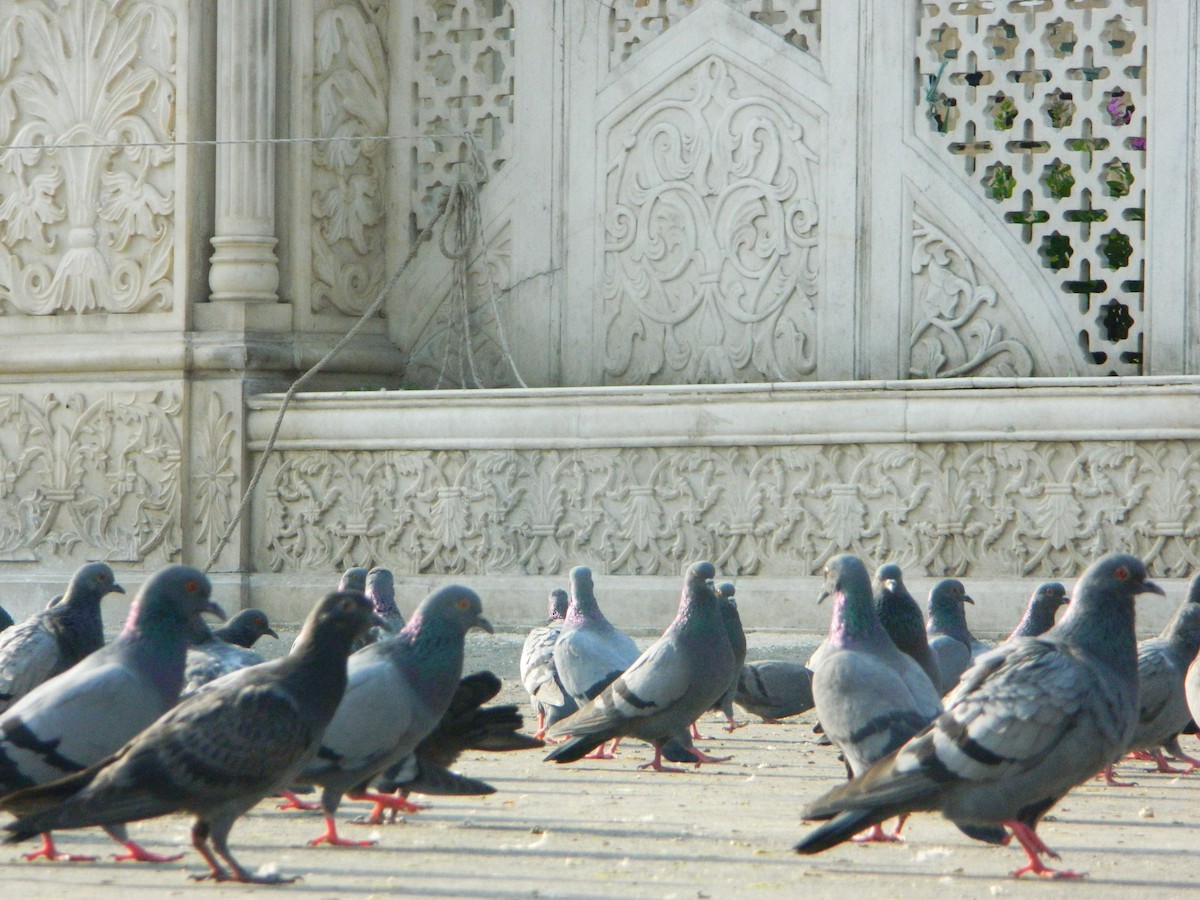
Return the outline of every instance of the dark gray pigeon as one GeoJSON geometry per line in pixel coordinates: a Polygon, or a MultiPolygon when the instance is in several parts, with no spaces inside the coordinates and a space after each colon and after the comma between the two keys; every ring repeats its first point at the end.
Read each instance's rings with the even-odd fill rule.
{"type": "Polygon", "coordinates": [[[259,639],[267,635],[278,640],[279,636],[270,625],[267,615],[259,609],[248,608],[240,611],[220,627],[213,629],[213,634],[222,641],[247,649],[253,648],[259,639]]]}
{"type": "Polygon", "coordinates": [[[308,843],[354,846],[373,844],[339,838],[334,817],[343,795],[404,808],[394,798],[365,790],[369,782],[413,752],[419,743],[433,731],[448,708],[462,677],[465,633],[474,626],[492,632],[492,626],[482,614],[481,598],[467,587],[452,584],[426,596],[398,636],[371,644],[349,657],[347,690],[323,737],[319,751],[296,780],[296,784],[320,786],[326,831],[308,843]]]}
{"type": "Polygon", "coordinates": [[[0,632],[3,632],[14,625],[14,621],[10,613],[2,607],[0,607],[0,632]]]}
{"type": "MultiPolygon", "coordinates": [[[[601,693],[547,732],[548,736],[571,736],[545,757],[560,763],[574,762],[612,738],[631,736],[651,743],[656,751],[652,762],[642,765],[661,771],[677,771],[662,766],[663,746],[673,738],[689,746],[688,725],[701,713],[712,706],[723,694],[735,673],[734,656],[721,615],[720,601],[711,583],[716,571],[710,562],[697,562],[688,569],[676,618],[661,636],[601,693]]],[[[695,763],[717,761],[688,746],[695,763]]]]}
{"type": "Polygon", "coordinates": [[[812,684],[812,673],[806,666],[784,661],[769,660],[746,663],[742,668],[734,701],[749,713],[760,716],[765,724],[779,724],[779,720],[806,712],[813,707],[812,684]]]}
{"type": "Polygon", "coordinates": [[[971,664],[973,657],[973,647],[977,642],[967,627],[964,604],[973,602],[960,581],[951,578],[938,581],[931,590],[928,600],[927,632],[930,649],[937,661],[940,675],[940,686],[944,696],[954,688],[962,674],[971,664]]]}
{"type": "Polygon", "coordinates": [[[565,617],[569,602],[568,593],[560,588],[551,591],[548,598],[548,617],[545,624],[530,631],[523,646],[519,669],[521,680],[537,718],[537,736],[543,738],[546,728],[576,711],[579,707],[563,686],[554,663],[554,651],[565,617]]]}
{"type": "MultiPolygon", "coordinates": [[[[140,587],[119,637],[65,672],[43,683],[0,715],[0,795],[46,783],[85,768],[110,755],[175,704],[182,688],[188,631],[202,613],[224,614],[211,599],[211,583],[200,570],[185,566],[170,566],[155,573],[140,587]]],[[[164,859],[146,851],[115,828],[109,833],[129,850],[127,859],[156,861],[164,859]]],[[[30,855],[60,858],[47,834],[42,850],[30,855]]]]}
{"type": "MultiPolygon", "coordinates": [[[[853,778],[859,778],[875,762],[891,752],[921,730],[942,711],[939,691],[914,659],[898,650],[884,629],[875,610],[869,576],[861,560],[848,554],[832,558],[825,567],[825,579],[819,600],[834,598],[828,651],[819,669],[812,676],[812,691],[816,712],[827,736],[841,750],[853,778]]],[[[877,824],[864,840],[895,840],[900,830],[887,837],[877,824]]]]}
{"type": "Polygon", "coordinates": [[[264,662],[264,656],[249,648],[261,637],[268,634],[277,638],[277,634],[270,628],[266,615],[257,609],[247,609],[240,612],[217,630],[212,630],[204,621],[196,620],[189,635],[189,645],[185,666],[185,684],[180,696],[189,696],[205,685],[234,671],[264,662]]]}
{"type": "Polygon", "coordinates": [[[1074,876],[1046,868],[1039,856],[1053,854],[1035,833],[1039,820],[1071,789],[1119,757],[1136,725],[1137,653],[1134,629],[1134,597],[1143,592],[1164,593],[1147,578],[1143,563],[1133,555],[1110,554],[1091,566],[1081,577],[1063,621],[1040,638],[1019,638],[979,657],[947,702],[946,710],[925,730],[852,781],[825,794],[803,810],[806,818],[831,820],[810,831],[796,847],[799,853],[818,853],[889,817],[915,811],[938,811],[957,824],[981,827],[1008,826],[1025,851],[1029,862],[1012,875],[1074,876]]]}
{"type": "Polygon", "coordinates": [[[83,565],[75,572],[61,600],[0,634],[0,712],[47,680],[63,672],[103,646],[104,638],[100,607],[101,598],[112,592],[125,593],[124,588],[117,584],[112,569],[102,561],[83,565]]]}
{"type": "Polygon", "coordinates": [[[923,615],[918,604],[904,584],[901,568],[893,563],[881,565],[876,572],[873,587],[873,599],[879,620],[897,648],[914,659],[926,673],[937,690],[941,692],[941,674],[939,665],[930,648],[923,615]]]}
{"type": "Polygon", "coordinates": [[[377,622],[365,597],[357,592],[339,592],[327,596],[308,617],[295,650],[287,656],[237,672],[182,702],[109,757],[70,777],[9,796],[0,805],[19,817],[7,826],[9,842],[20,841],[46,829],[102,825],[110,828],[179,811],[193,814],[192,843],[216,881],[283,883],[291,880],[276,875],[256,876],[246,871],[231,854],[226,841],[234,822],[262,798],[288,784],[313,755],[346,687],[346,661],[352,642],[377,622]],[[216,856],[230,866],[227,872],[216,856]]]}
{"type": "Polygon", "coordinates": [[[1022,618],[1007,640],[1011,640],[1018,637],[1034,637],[1042,634],[1053,627],[1057,613],[1060,607],[1068,603],[1065,586],[1058,582],[1047,582],[1038,585],[1031,594],[1022,618]]]}
{"type": "MultiPolygon", "coordinates": [[[[365,594],[368,571],[365,567],[355,566],[345,570],[339,580],[336,591],[341,592],[355,592],[365,594]]],[[[365,637],[360,639],[360,643],[354,648],[355,650],[364,645],[368,642],[365,637]]],[[[292,651],[296,649],[299,638],[299,634],[291,647],[292,651]]]]}

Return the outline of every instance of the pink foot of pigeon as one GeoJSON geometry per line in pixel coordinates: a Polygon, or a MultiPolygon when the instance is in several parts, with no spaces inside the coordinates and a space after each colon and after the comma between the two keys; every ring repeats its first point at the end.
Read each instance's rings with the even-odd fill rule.
{"type": "Polygon", "coordinates": [[[695,721],[693,721],[690,726],[691,736],[692,740],[702,740],[704,739],[699,732],[695,721]]]}
{"type": "Polygon", "coordinates": [[[366,840],[360,841],[341,838],[337,833],[336,823],[332,816],[325,815],[326,830],[323,834],[307,842],[309,846],[316,846],[322,844],[328,844],[332,846],[346,846],[363,847],[375,845],[378,841],[372,840],[366,840]]]}
{"type": "Polygon", "coordinates": [[[22,855],[22,859],[29,861],[40,859],[61,862],[94,862],[98,858],[94,856],[59,853],[55,845],[51,833],[42,833],[42,847],[37,850],[22,855]]]}
{"type": "Polygon", "coordinates": [[[1150,759],[1156,762],[1156,766],[1145,771],[1172,774],[1189,774],[1196,770],[1197,766],[1194,760],[1187,769],[1183,769],[1177,768],[1171,765],[1160,749],[1152,752],[1150,759]]]}
{"type": "Polygon", "coordinates": [[[125,861],[159,863],[175,862],[183,858],[184,853],[165,855],[157,854],[147,850],[135,841],[129,840],[121,842],[128,852],[121,854],[114,854],[112,858],[116,861],[125,861]]]}
{"type": "Polygon", "coordinates": [[[737,723],[734,718],[731,716],[727,718],[727,724],[723,728],[727,733],[731,733],[741,727],[744,727],[747,723],[737,723]]]}
{"type": "Polygon", "coordinates": [[[877,824],[870,828],[853,836],[850,840],[856,843],[900,843],[904,842],[904,838],[898,834],[898,831],[891,834],[884,831],[881,825],[877,824]]]}
{"type": "Polygon", "coordinates": [[[377,792],[365,791],[366,792],[348,794],[346,799],[368,801],[375,804],[371,812],[365,817],[353,824],[377,825],[383,823],[383,811],[388,811],[394,814],[398,812],[409,813],[415,813],[430,808],[409,801],[400,794],[391,795],[381,794],[377,792]]]}
{"type": "Polygon", "coordinates": [[[1104,779],[1106,785],[1114,787],[1131,787],[1136,786],[1136,782],[1123,782],[1116,779],[1113,765],[1108,765],[1095,777],[1104,779]]]}
{"type": "Polygon", "coordinates": [[[321,808],[319,803],[312,803],[301,800],[295,793],[289,790],[284,790],[280,794],[284,801],[275,808],[281,810],[319,811],[321,808]]]}
{"type": "Polygon", "coordinates": [[[697,748],[693,747],[687,749],[695,758],[695,765],[698,769],[701,764],[723,763],[731,760],[732,756],[722,757],[714,757],[704,753],[697,748]]]}
{"type": "Polygon", "coordinates": [[[602,760],[606,760],[615,758],[615,754],[617,743],[615,740],[611,751],[605,752],[606,743],[602,743],[591,753],[581,758],[583,759],[602,760]]]}
{"type": "Polygon", "coordinates": [[[1056,860],[1060,856],[1048,847],[1033,830],[1019,821],[1011,820],[1000,823],[1010,828],[1029,858],[1027,865],[1013,871],[1010,877],[1019,878],[1022,874],[1031,873],[1045,878],[1062,879],[1083,878],[1084,874],[1068,870],[1057,870],[1049,868],[1041,861],[1040,856],[1044,855],[1056,860]]]}
{"type": "Polygon", "coordinates": [[[1134,750],[1129,753],[1126,758],[1131,760],[1146,761],[1154,761],[1154,755],[1148,751],[1140,750],[1134,750]]]}
{"type": "Polygon", "coordinates": [[[652,761],[638,766],[639,770],[650,768],[658,772],[679,773],[684,773],[686,770],[676,767],[664,766],[662,762],[662,749],[660,744],[655,744],[655,754],[652,761]]]}

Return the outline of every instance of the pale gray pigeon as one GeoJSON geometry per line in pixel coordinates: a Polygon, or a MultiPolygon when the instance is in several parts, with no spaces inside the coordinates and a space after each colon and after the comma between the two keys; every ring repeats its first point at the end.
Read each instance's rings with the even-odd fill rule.
{"type": "Polygon", "coordinates": [[[904,584],[901,568],[893,563],[881,565],[876,572],[873,585],[873,599],[879,620],[897,648],[914,659],[926,673],[935,687],[941,692],[941,672],[937,661],[930,649],[923,616],[919,606],[904,584]]]}
{"type": "Polygon", "coordinates": [[[831,819],[808,833],[796,848],[799,853],[818,853],[889,817],[915,811],[938,811],[957,824],[983,827],[1008,826],[1027,854],[1028,864],[1013,873],[1069,877],[1075,873],[1052,871],[1041,862],[1040,855],[1053,855],[1035,832],[1040,819],[1074,786],[1089,778],[1120,755],[1137,725],[1137,651],[1134,628],[1134,597],[1142,592],[1163,593],[1147,576],[1143,562],[1128,554],[1110,554],[1091,566],[1080,579],[1063,621],[1040,638],[1019,638],[979,657],[947,701],[946,709],[930,726],[854,780],[827,793],[804,809],[806,819],[831,819]]]}
{"type": "Polygon", "coordinates": [[[185,681],[181,696],[189,696],[205,685],[234,671],[264,662],[264,656],[249,648],[263,635],[278,636],[270,627],[266,615],[255,608],[242,611],[218,629],[214,630],[201,620],[195,620],[191,630],[185,666],[185,681]]]}
{"type": "MultiPolygon", "coordinates": [[[[830,740],[841,750],[852,778],[858,778],[873,764],[923,729],[942,709],[939,691],[917,662],[897,648],[879,621],[873,601],[870,578],[861,560],[851,555],[840,555],[830,560],[825,567],[825,578],[819,601],[832,596],[833,604],[828,653],[812,678],[812,690],[816,714],[830,740]]],[[[865,840],[896,839],[902,822],[890,838],[876,825],[865,840]]]]}
{"type": "Polygon", "coordinates": [[[47,680],[63,672],[103,646],[104,638],[100,607],[101,598],[112,592],[125,593],[124,588],[117,584],[112,569],[102,561],[83,565],[75,572],[61,600],[0,634],[0,712],[47,680]]]}
{"type": "Polygon", "coordinates": [[[971,664],[977,642],[967,627],[963,603],[974,603],[958,579],[948,578],[937,582],[931,590],[928,599],[927,635],[930,649],[937,661],[940,675],[940,689],[944,695],[950,692],[958,682],[962,674],[971,664]]]}
{"type": "Polygon", "coordinates": [[[360,592],[344,592],[328,595],[307,618],[295,650],[287,656],[233,673],[179,704],[113,754],[77,774],[51,784],[13,794],[0,803],[19,818],[7,826],[9,842],[22,840],[47,829],[101,825],[113,828],[130,822],[182,811],[193,814],[192,844],[207,864],[212,880],[283,884],[291,880],[277,875],[255,876],[244,869],[231,854],[227,842],[233,822],[265,796],[288,784],[313,755],[346,687],[346,661],[352,642],[378,621],[360,592]],[[226,871],[216,856],[229,865],[226,871]]]}
{"type": "Polygon", "coordinates": [[[813,707],[812,684],[812,673],[807,667],[796,663],[774,660],[745,663],[742,668],[734,701],[748,712],[761,717],[765,724],[778,724],[779,720],[806,712],[813,707]]]}
{"type": "Polygon", "coordinates": [[[611,624],[602,613],[595,598],[591,570],[583,565],[571,569],[569,580],[569,606],[554,652],[556,670],[567,692],[581,705],[597,696],[639,656],[637,646],[631,638],[611,624]]]}
{"type": "Polygon", "coordinates": [[[1065,588],[1060,582],[1047,582],[1038,585],[1030,596],[1022,618],[1007,640],[1011,640],[1018,637],[1032,637],[1040,635],[1053,627],[1058,610],[1069,601],[1065,588]]]}
{"type": "Polygon", "coordinates": [[[320,786],[326,831],[308,843],[357,846],[372,844],[339,838],[334,818],[343,794],[385,805],[407,806],[384,794],[368,792],[365,788],[375,778],[410,754],[437,726],[458,689],[462,675],[465,633],[474,626],[492,632],[492,626],[482,614],[481,600],[474,590],[451,584],[425,597],[398,636],[368,645],[350,656],[346,692],[322,739],[319,752],[296,779],[296,784],[320,786]]]}
{"type": "Polygon", "coordinates": [[[550,736],[571,736],[544,758],[561,763],[574,762],[612,738],[630,736],[652,743],[655,752],[653,761],[642,766],[661,771],[673,771],[662,765],[663,745],[673,738],[684,743],[696,763],[717,761],[689,746],[688,725],[702,712],[710,708],[724,694],[735,672],[733,648],[730,644],[716,591],[711,583],[716,571],[710,562],[696,562],[687,571],[677,615],[664,633],[600,694],[546,732],[550,736]]]}
{"type": "MultiPolygon", "coordinates": [[[[47,681],[0,714],[0,795],[49,782],[80,770],[110,755],[175,704],[183,684],[187,634],[202,613],[225,615],[211,599],[211,583],[199,569],[175,565],[156,572],[140,587],[119,637],[63,673],[47,681]]],[[[129,850],[127,859],[157,861],[164,859],[144,850],[115,828],[109,833],[129,850]]],[[[60,859],[48,834],[42,850],[30,855],[60,859]]]]}
{"type": "Polygon", "coordinates": [[[537,737],[544,736],[546,728],[576,711],[578,707],[573,697],[568,694],[562,684],[554,663],[554,651],[565,617],[569,602],[568,593],[560,588],[551,591],[548,598],[548,617],[545,624],[531,630],[527,636],[523,646],[519,669],[521,679],[537,718],[537,737]]]}

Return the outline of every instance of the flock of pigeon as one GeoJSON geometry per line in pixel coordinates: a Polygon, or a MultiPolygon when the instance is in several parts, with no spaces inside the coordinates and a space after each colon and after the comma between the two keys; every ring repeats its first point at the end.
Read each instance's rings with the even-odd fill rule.
{"type": "Polygon", "coordinates": [[[360,845],[337,832],[336,814],[343,798],[374,803],[366,822],[417,809],[409,794],[487,794],[495,789],[450,768],[465,750],[511,751],[554,745],[546,761],[610,758],[626,736],[651,743],[655,756],[640,768],[681,772],[665,763],[721,763],[695,746],[697,717],[718,710],[735,730],[734,704],[770,723],[814,709],[820,732],[842,755],[848,780],[805,806],[802,817],[818,822],[795,847],[803,855],[846,841],[895,841],[911,811],[939,811],[970,838],[1000,845],[1016,838],[1029,860],[1012,874],[1075,877],[1042,862],[1055,855],[1036,834],[1039,821],[1071,788],[1097,775],[1116,785],[1112,765],[1131,752],[1174,772],[1165,754],[1199,768],[1177,742],[1200,710],[1200,577],[1160,637],[1137,644],[1134,629],[1134,596],[1162,592],[1135,556],[1110,553],[1083,573],[1070,600],[1057,581],[1038,586],[1011,637],[995,648],[973,638],[966,624],[963,583],[947,578],[932,588],[926,616],[906,588],[898,566],[882,565],[872,579],[860,558],[844,554],[827,562],[820,600],[832,599],[831,632],[805,665],[779,660],[750,661],[732,584],[714,584],[715,566],[699,561],[686,570],[677,614],[660,638],[643,651],[601,613],[589,568],[571,570],[568,590],[551,591],[548,621],[528,634],[520,660],[521,678],[537,718],[537,735],[522,734],[523,720],[515,705],[487,705],[501,690],[500,678],[485,671],[463,676],[465,635],[471,627],[493,631],[475,591],[453,584],[429,594],[406,622],[398,609],[389,570],[353,568],[311,612],[289,654],[267,662],[250,647],[264,635],[277,636],[262,612],[246,609],[215,631],[201,617],[223,614],[202,571],[179,565],[163,568],[143,583],[118,637],[104,644],[100,599],[123,589],[106,563],[84,565],[45,610],[0,631],[0,808],[12,814],[5,842],[41,837],[42,846],[25,858],[72,859],[54,846],[53,830],[100,826],[125,849],[117,858],[161,863],[181,857],[153,854],[128,837],[126,823],[183,811],[193,816],[192,842],[213,880],[280,884],[294,879],[246,871],[231,854],[227,841],[235,820],[269,795],[283,798],[282,807],[320,810],[326,829],[309,844],[360,845]],[[316,805],[296,795],[318,788],[316,805]]]}

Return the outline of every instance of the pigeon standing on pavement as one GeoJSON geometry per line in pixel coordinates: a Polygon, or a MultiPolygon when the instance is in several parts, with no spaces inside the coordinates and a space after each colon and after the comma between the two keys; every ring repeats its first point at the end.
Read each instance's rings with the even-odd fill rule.
{"type": "Polygon", "coordinates": [[[973,602],[960,581],[948,577],[936,583],[929,593],[927,629],[929,646],[938,664],[940,676],[940,687],[944,696],[952,690],[965,670],[970,666],[978,643],[967,627],[964,604],[973,602]]]}
{"type": "MultiPolygon", "coordinates": [[[[733,713],[733,707],[740,677],[747,653],[747,641],[735,597],[735,585],[729,582],[725,582],[717,586],[717,594],[721,601],[720,608],[727,636],[734,653],[734,674],[729,686],[712,708],[725,714],[727,723],[724,730],[731,732],[737,728],[733,713]]],[[[693,733],[696,726],[693,722],[693,733]]]]}
{"type": "Polygon", "coordinates": [[[875,608],[884,629],[899,650],[913,658],[927,674],[936,689],[942,692],[940,667],[930,648],[923,615],[918,604],[904,584],[901,568],[892,562],[879,567],[876,572],[873,587],[875,608]]]}
{"type": "MultiPolygon", "coordinates": [[[[202,613],[225,616],[212,600],[209,578],[195,568],[176,565],[157,571],[144,583],[133,602],[120,636],[65,672],[43,683],[0,715],[0,795],[50,782],[85,768],[110,755],[175,704],[182,688],[188,632],[202,613]]],[[[122,858],[143,861],[162,861],[113,828],[109,833],[130,852],[122,858]]],[[[28,857],[60,858],[48,834],[41,849],[28,857]]]]}
{"type": "Polygon", "coordinates": [[[19,817],[7,826],[9,842],[22,840],[46,829],[101,825],[120,828],[124,823],[182,811],[193,814],[192,844],[206,862],[212,880],[279,884],[290,880],[277,875],[255,876],[244,869],[231,854],[227,843],[232,824],[262,798],[288,784],[315,752],[346,687],[346,661],[352,643],[377,621],[367,600],[356,591],[328,595],[307,618],[295,650],[287,656],[237,672],[182,702],[114,753],[71,777],[8,796],[0,805],[19,817]],[[226,870],[212,852],[230,867],[226,870]]]}
{"type": "Polygon", "coordinates": [[[1143,562],[1129,554],[1110,554],[1093,564],[1079,580],[1063,621],[1040,638],[1020,638],[979,657],[948,700],[946,710],[926,729],[858,777],[818,798],[803,811],[806,818],[831,820],[810,831],[796,847],[798,853],[816,853],[841,843],[865,828],[902,813],[939,810],[958,826],[1008,826],[1028,856],[1028,864],[1011,874],[1071,877],[1076,873],[1053,871],[1039,857],[1053,854],[1035,832],[1040,819],[1074,786],[1089,778],[1120,755],[1137,725],[1137,672],[1134,597],[1144,592],[1163,593],[1147,576],[1143,562]]]}
{"type": "Polygon", "coordinates": [[[742,666],[734,701],[749,713],[760,716],[765,724],[779,724],[779,720],[805,712],[813,707],[812,682],[813,674],[808,668],[797,663],[774,660],[749,662],[742,666]]]}
{"type": "MultiPolygon", "coordinates": [[[[561,763],[574,762],[612,738],[630,736],[652,743],[655,753],[653,761],[644,765],[660,771],[672,771],[662,765],[663,745],[674,738],[687,744],[689,723],[723,696],[735,674],[734,655],[721,614],[719,597],[711,583],[716,571],[710,562],[696,562],[687,570],[677,615],[661,637],[598,695],[548,731],[548,736],[571,736],[544,758],[561,763]]],[[[717,762],[691,747],[692,762],[717,762]]]]}
{"type": "Polygon", "coordinates": [[[1060,582],[1047,582],[1038,585],[1031,595],[1023,615],[1017,626],[1006,640],[1011,640],[1018,637],[1033,637],[1041,635],[1053,627],[1058,610],[1069,601],[1065,588],[1060,582]]]}
{"type": "Polygon", "coordinates": [[[343,795],[401,808],[408,804],[389,796],[365,790],[369,782],[407,756],[436,728],[458,689],[462,675],[465,633],[474,626],[492,633],[492,626],[482,614],[481,600],[474,590],[451,584],[426,597],[397,636],[368,645],[349,657],[347,690],[322,739],[320,750],[297,778],[296,784],[320,786],[326,831],[308,843],[357,846],[373,843],[347,840],[338,836],[335,817],[343,795]]]}
{"type": "Polygon", "coordinates": [[[74,574],[58,604],[40,611],[24,621],[0,634],[0,711],[4,710],[45,681],[65,671],[102,646],[105,640],[99,602],[110,592],[125,593],[124,588],[116,582],[112,569],[101,561],[82,566],[74,574]]]}
{"type": "Polygon", "coordinates": [[[519,671],[523,686],[529,695],[531,705],[537,717],[537,736],[542,737],[548,727],[576,711],[578,707],[574,699],[565,689],[557,672],[554,661],[554,651],[565,617],[569,602],[567,591],[558,588],[551,591],[548,598],[549,605],[547,623],[530,631],[523,645],[519,671]]]}
{"type": "Polygon", "coordinates": [[[180,696],[189,696],[204,685],[231,672],[264,662],[264,656],[249,648],[261,637],[267,635],[277,638],[277,634],[270,626],[265,613],[255,609],[245,609],[215,631],[201,620],[194,621],[190,635],[185,667],[185,684],[180,696]]]}

